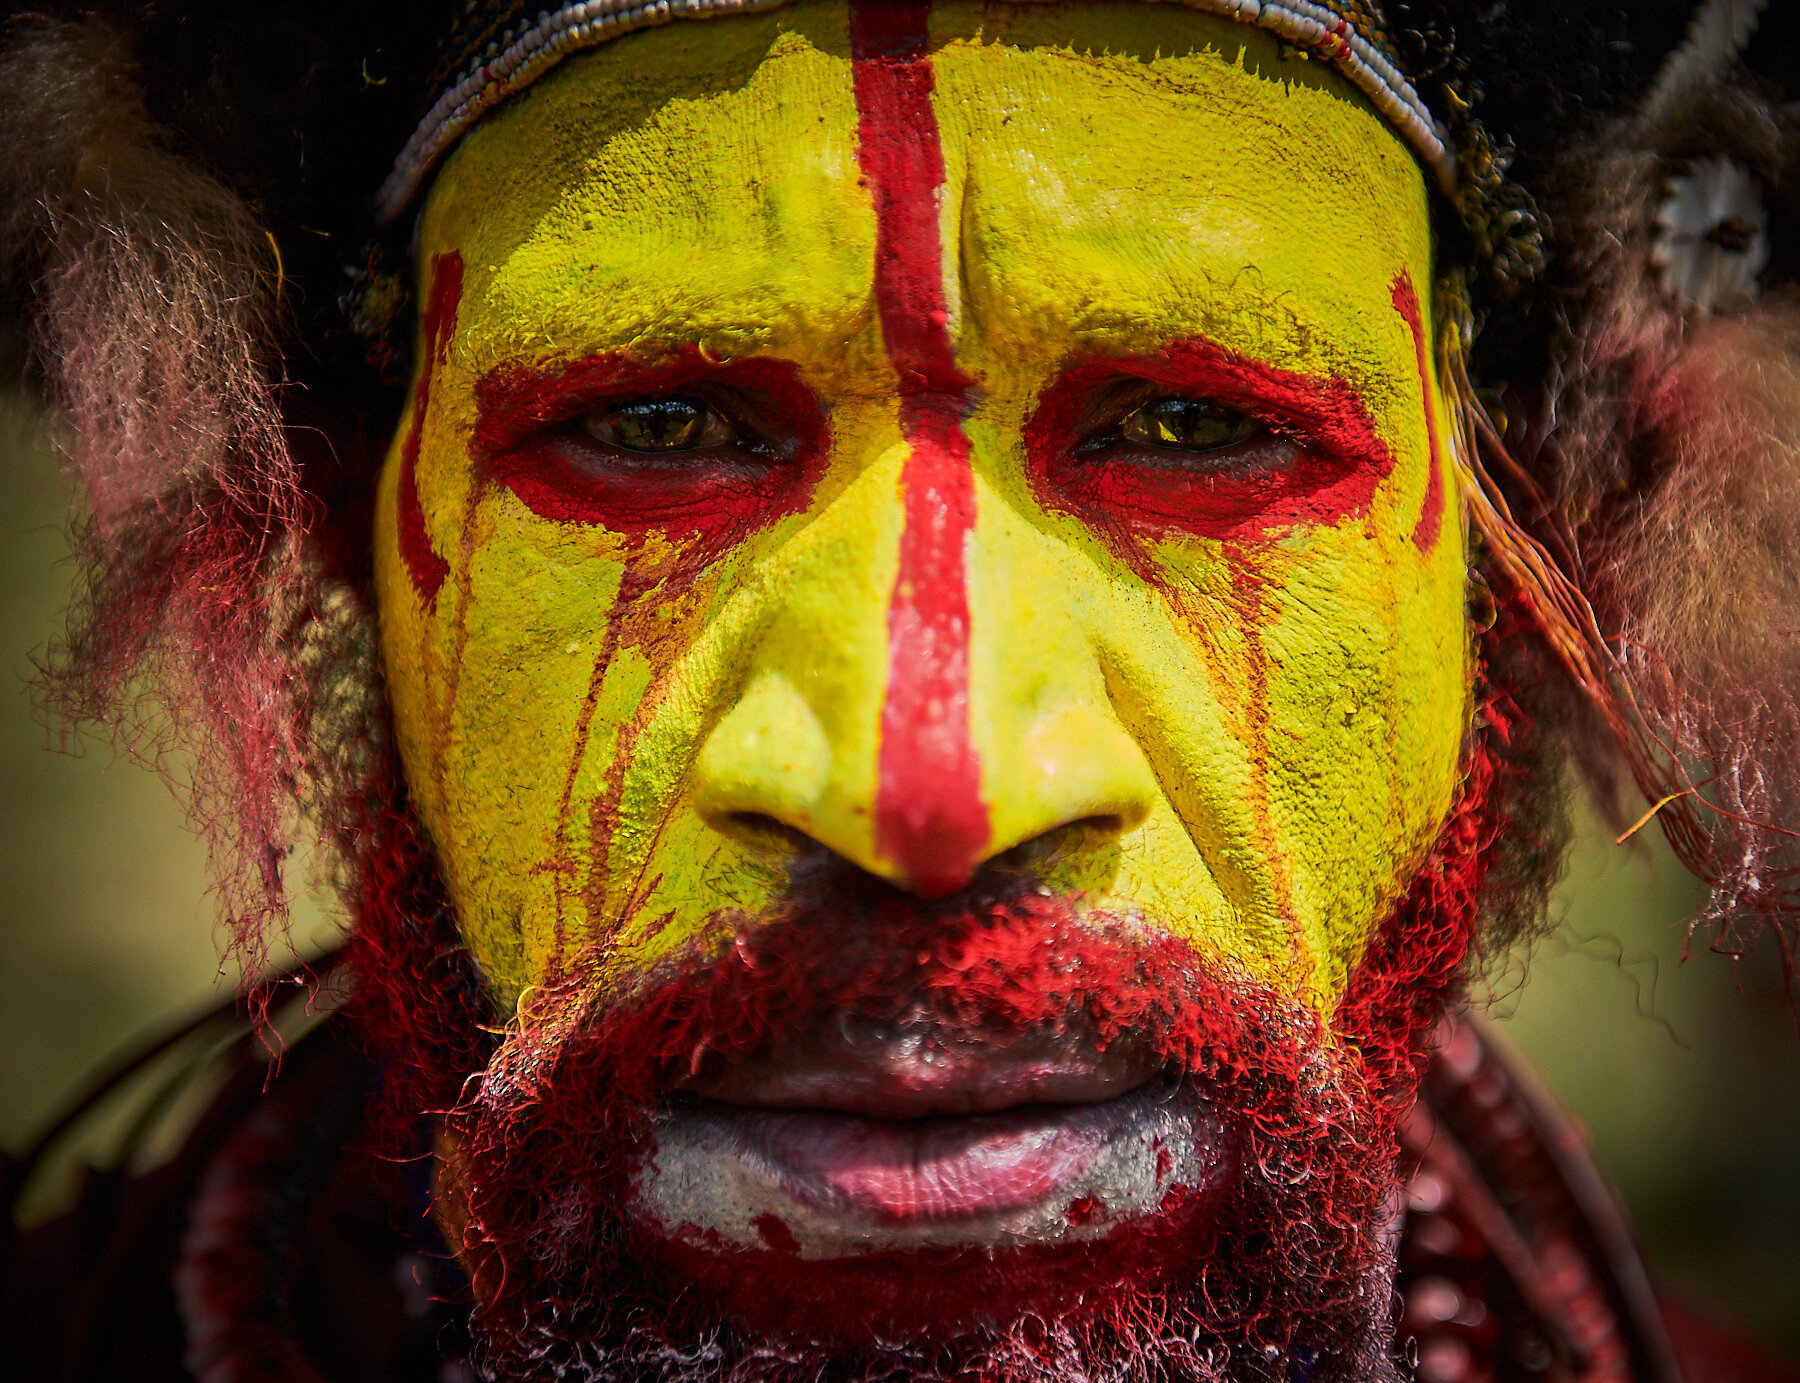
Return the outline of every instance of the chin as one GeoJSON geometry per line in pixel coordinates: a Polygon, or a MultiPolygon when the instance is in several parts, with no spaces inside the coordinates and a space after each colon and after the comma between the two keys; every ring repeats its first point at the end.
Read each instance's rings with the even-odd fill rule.
{"type": "Polygon", "coordinates": [[[454,1115],[457,1251],[471,1272],[486,1365],[495,1377],[530,1379],[830,1380],[960,1378],[1026,1383],[1052,1379],[1387,1378],[1395,1150],[1390,1106],[1372,1095],[1358,1059],[1307,1006],[1203,961],[1168,935],[1027,895],[973,906],[915,907],[878,925],[839,926],[845,900],[725,934],[625,983],[599,984],[591,974],[549,987],[500,1049],[472,1103],[454,1115]],[[848,947],[820,944],[827,934],[884,938],[848,947]]]}

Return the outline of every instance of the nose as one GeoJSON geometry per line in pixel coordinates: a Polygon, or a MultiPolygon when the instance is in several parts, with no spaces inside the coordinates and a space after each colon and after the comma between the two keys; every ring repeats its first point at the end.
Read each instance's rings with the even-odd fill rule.
{"type": "Polygon", "coordinates": [[[765,584],[769,606],[747,658],[737,700],[716,723],[695,759],[692,803],[712,830],[762,848],[803,836],[867,871],[925,898],[952,894],[995,857],[1079,823],[1085,843],[1104,842],[1138,826],[1151,810],[1156,782],[1135,741],[1112,712],[1099,658],[1083,630],[1067,552],[968,472],[963,514],[925,514],[941,524],[922,553],[917,535],[922,502],[944,507],[957,497],[907,490],[905,445],[891,447],[790,542],[765,584]]]}
{"type": "Polygon", "coordinates": [[[990,820],[989,857],[1081,824],[1088,843],[1105,843],[1139,827],[1150,814],[1161,790],[1144,753],[1115,710],[1092,620],[1094,585],[1100,579],[1074,548],[987,482],[983,472],[976,484],[981,517],[970,542],[968,584],[971,612],[970,725],[981,764],[990,820]]]}

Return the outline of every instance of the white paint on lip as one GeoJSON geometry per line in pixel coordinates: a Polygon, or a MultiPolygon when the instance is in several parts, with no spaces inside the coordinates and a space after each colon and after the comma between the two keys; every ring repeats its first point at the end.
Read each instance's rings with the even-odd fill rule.
{"type": "Polygon", "coordinates": [[[1203,1193],[1218,1183],[1226,1161],[1223,1132],[1204,1101],[1188,1088],[1146,1083],[1123,1095],[1093,1103],[1022,1106],[974,1114],[897,1120],[833,1111],[738,1107],[705,1101],[670,1108],[655,1123],[654,1146],[633,1186],[633,1215],[666,1235],[702,1245],[787,1249],[811,1260],[945,1244],[1001,1248],[1102,1238],[1127,1221],[1155,1213],[1178,1187],[1203,1193]]]}

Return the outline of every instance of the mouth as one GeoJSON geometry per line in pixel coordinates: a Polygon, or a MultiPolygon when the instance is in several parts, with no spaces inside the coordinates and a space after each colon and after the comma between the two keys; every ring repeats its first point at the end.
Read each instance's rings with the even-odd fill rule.
{"type": "Polygon", "coordinates": [[[1217,1188],[1229,1171],[1229,1141],[1206,1101],[1189,1086],[1160,1077],[1151,1064],[1122,1049],[1102,1051],[1060,1035],[1030,1035],[1003,1045],[934,1043],[927,1033],[888,1030],[767,1055],[677,1089],[655,1119],[653,1147],[634,1178],[633,1217],[662,1236],[697,1246],[772,1250],[804,1259],[828,1259],[935,1246],[1025,1247],[1094,1240],[1217,1188]]]}

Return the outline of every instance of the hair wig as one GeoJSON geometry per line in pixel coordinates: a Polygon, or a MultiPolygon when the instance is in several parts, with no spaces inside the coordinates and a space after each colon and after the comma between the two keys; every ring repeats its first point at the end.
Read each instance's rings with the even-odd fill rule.
{"type": "Polygon", "coordinates": [[[177,742],[192,751],[190,811],[206,833],[226,915],[254,962],[268,921],[285,910],[281,865],[291,848],[290,799],[306,771],[297,714],[305,695],[285,641],[314,595],[301,548],[308,517],[281,417],[278,325],[281,268],[276,244],[241,195],[177,149],[168,133],[149,117],[128,44],[109,25],[24,21],[0,60],[0,83],[16,96],[0,106],[0,211],[5,269],[32,287],[35,343],[63,454],[83,485],[87,512],[77,538],[80,590],[48,687],[59,709],[75,720],[124,718],[131,743],[153,759],[177,742]],[[157,728],[135,714],[140,678],[156,684],[161,712],[157,728]]]}
{"type": "Polygon", "coordinates": [[[1564,154],[1549,192],[1567,246],[1558,277],[1564,303],[1552,372],[1531,443],[1552,508],[1574,541],[1575,572],[1589,593],[1609,644],[1614,692],[1641,728],[1642,758],[1631,765],[1682,860],[1715,890],[1704,915],[1716,944],[1734,948],[1748,938],[1731,923],[1745,917],[1777,918],[1790,957],[1800,881],[1800,584],[1800,285],[1794,281],[1793,227],[1800,226],[1800,108],[1738,63],[1723,72],[1675,61],[1644,105],[1564,154]],[[1715,182],[1734,182],[1766,228],[1730,224],[1737,211],[1700,205],[1706,224],[1685,269],[1674,263],[1685,203],[1716,201],[1715,182]],[[1774,250],[1762,288],[1744,271],[1759,238],[1774,250]]]}

